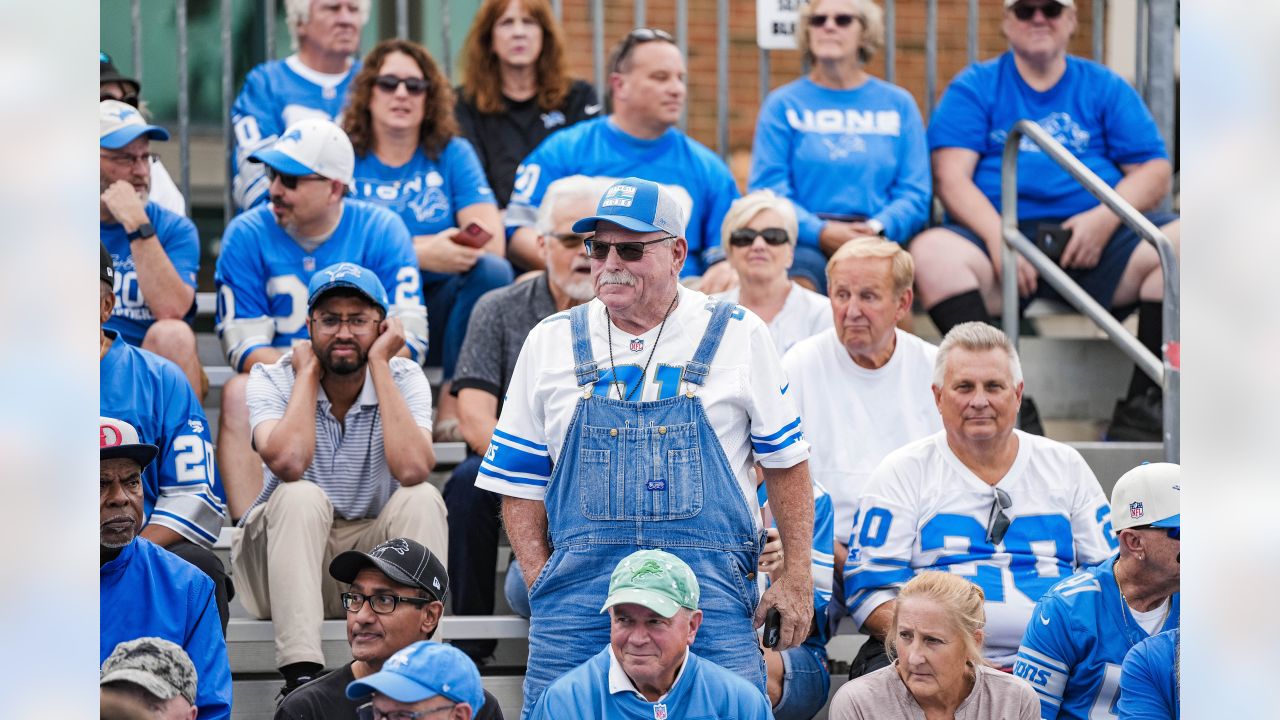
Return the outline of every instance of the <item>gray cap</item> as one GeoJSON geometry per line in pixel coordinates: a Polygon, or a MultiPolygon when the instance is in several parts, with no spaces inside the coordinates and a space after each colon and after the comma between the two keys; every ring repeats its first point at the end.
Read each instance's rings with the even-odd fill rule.
{"type": "Polygon", "coordinates": [[[195,704],[197,681],[196,671],[189,657],[181,647],[165,639],[154,637],[145,637],[119,643],[101,667],[100,685],[120,681],[134,683],[162,700],[168,700],[180,694],[191,704],[195,704]]]}

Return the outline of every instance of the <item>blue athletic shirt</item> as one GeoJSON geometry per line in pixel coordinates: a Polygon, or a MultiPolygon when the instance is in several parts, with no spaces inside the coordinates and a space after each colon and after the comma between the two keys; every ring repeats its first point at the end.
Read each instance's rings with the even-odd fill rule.
{"type": "MultiPolygon", "coordinates": [[[[1120,594],[1115,578],[1113,557],[1102,564],[1080,571],[1056,584],[1037,604],[1018,652],[1012,673],[1029,681],[1040,697],[1042,717],[1047,720],[1055,718],[1089,720],[1116,716],[1121,677],[1121,664],[1132,647],[1149,636],[1132,615],[1120,594]]],[[[1161,632],[1179,627],[1179,594],[1175,592],[1170,600],[1169,613],[1161,632]]]]}
{"type": "Polygon", "coordinates": [[[1121,692],[1117,708],[1118,715],[1123,720],[1172,720],[1180,717],[1180,698],[1178,674],[1178,651],[1180,628],[1175,628],[1170,631],[1159,633],[1140,642],[1126,655],[1123,663],[1120,682],[1121,692]]]}
{"type": "MultiPolygon", "coordinates": [[[[811,561],[811,568],[814,584],[814,609],[819,618],[825,618],[832,595],[832,585],[834,577],[834,514],[831,498],[822,486],[812,482],[814,501],[814,516],[811,561]]],[[[757,487],[757,500],[761,509],[768,506],[768,497],[766,484],[762,483],[757,487]]],[[[819,631],[825,633],[826,625],[823,621],[818,623],[819,631]]],[[[771,526],[777,528],[776,516],[771,526]]]]}
{"type": "Polygon", "coordinates": [[[689,212],[686,227],[688,255],[680,276],[699,276],[712,263],[725,258],[719,239],[722,220],[730,205],[739,195],[736,184],[725,163],[710,150],[673,127],[654,140],[638,139],[617,128],[608,116],[582,122],[553,134],[537,146],[518,168],[514,189],[506,214],[507,237],[519,227],[535,225],[537,209],[548,186],[557,179],[578,174],[618,179],[633,176],[663,184],[689,212]]]}
{"type": "MultiPolygon", "coordinates": [[[[980,156],[973,179],[996,209],[1000,209],[1000,169],[1004,143],[1009,129],[1019,119],[1032,119],[1069,150],[1104,181],[1113,186],[1124,176],[1119,166],[1168,157],[1154,120],[1137,93],[1114,71],[1088,60],[1067,55],[1065,73],[1053,88],[1041,93],[1030,87],[1018,73],[1011,51],[996,58],[969,66],[955,78],[945,92],[928,126],[929,149],[955,147],[973,150],[980,156]]],[[[1019,220],[1068,217],[1097,206],[1099,201],[1025,137],[1020,146],[1018,172],[1019,220]]]]}
{"type": "Polygon", "coordinates": [[[456,225],[455,216],[459,209],[478,203],[496,203],[474,149],[467,139],[455,137],[446,146],[438,160],[432,160],[419,148],[408,163],[399,167],[391,167],[384,164],[371,152],[363,156],[357,155],[354,173],[355,182],[352,192],[355,197],[386,207],[399,215],[413,236],[434,234],[456,225]]]}
{"type": "Polygon", "coordinates": [[[143,470],[144,514],[147,523],[167,527],[189,540],[207,548],[217,541],[225,514],[225,497],[216,467],[209,423],[198,398],[178,365],[140,348],[131,347],[117,335],[100,363],[100,415],[130,422],[137,430],[140,440],[160,447],[158,457],[143,470]]]}
{"type": "Polygon", "coordinates": [[[215,273],[215,284],[217,291],[216,328],[231,366],[242,372],[245,359],[257,348],[267,346],[288,349],[294,340],[307,338],[306,319],[309,281],[315,272],[338,262],[352,262],[373,271],[384,285],[391,303],[389,315],[400,317],[405,326],[408,347],[415,361],[425,358],[427,342],[425,313],[419,272],[409,232],[402,221],[387,209],[370,203],[344,199],[343,217],[331,235],[310,254],[278,225],[269,205],[260,206],[235,217],[225,231],[215,273]],[[260,331],[258,327],[263,317],[273,321],[271,330],[260,331]]]}
{"type": "Polygon", "coordinates": [[[233,185],[233,199],[238,210],[242,211],[266,201],[268,184],[262,164],[248,162],[248,155],[274,142],[286,127],[303,118],[317,117],[337,121],[347,102],[349,85],[361,66],[356,59],[346,73],[333,75],[319,73],[304,66],[295,54],[285,59],[268,61],[257,66],[250,71],[232,107],[231,115],[234,137],[234,149],[231,156],[233,185]]]}
{"type": "MultiPolygon", "coordinates": [[[[100,239],[111,255],[114,267],[114,290],[116,301],[112,316],[106,323],[105,328],[118,332],[130,345],[140,346],[147,331],[155,320],[138,283],[136,270],[127,234],[121,223],[100,223],[100,239]]],[[[153,202],[148,202],[145,208],[148,221],[154,228],[158,239],[182,281],[195,289],[200,259],[200,245],[196,227],[189,219],[167,210],[153,202]]],[[[190,323],[196,313],[194,300],[185,320],[190,323]]]]}
{"type": "Polygon", "coordinates": [[[760,109],[754,138],[749,190],[769,189],[794,201],[799,219],[799,243],[815,247],[824,221],[816,214],[860,215],[883,222],[885,236],[904,245],[927,221],[932,191],[930,167],[923,121],[913,98],[905,89],[873,77],[855,89],[841,90],[822,87],[804,76],[771,92],[760,109]]]}

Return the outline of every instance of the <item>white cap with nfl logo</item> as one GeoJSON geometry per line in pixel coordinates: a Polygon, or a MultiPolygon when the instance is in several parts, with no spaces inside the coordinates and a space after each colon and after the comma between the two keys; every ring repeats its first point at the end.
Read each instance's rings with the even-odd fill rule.
{"type": "Polygon", "coordinates": [[[1161,528],[1180,528],[1180,466],[1172,463],[1145,463],[1122,475],[1111,492],[1112,527],[1117,532],[1124,529],[1143,526],[1151,526],[1161,528]]]}
{"type": "Polygon", "coordinates": [[[250,155],[250,161],[264,163],[280,173],[299,176],[304,176],[313,174],[341,182],[348,186],[353,185],[354,153],[350,140],[340,127],[328,120],[320,118],[307,118],[291,124],[275,143],[250,155]]]}

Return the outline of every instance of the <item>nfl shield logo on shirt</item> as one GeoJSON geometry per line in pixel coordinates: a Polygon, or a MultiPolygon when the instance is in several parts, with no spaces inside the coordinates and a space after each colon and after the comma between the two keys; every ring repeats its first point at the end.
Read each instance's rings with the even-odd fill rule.
{"type": "Polygon", "coordinates": [[[1139,519],[1143,517],[1144,513],[1143,502],[1131,502],[1129,506],[1130,518],[1133,519],[1139,519]]]}
{"type": "Polygon", "coordinates": [[[630,341],[630,350],[633,352],[639,352],[643,349],[644,341],[642,338],[635,338],[630,341]]]}
{"type": "Polygon", "coordinates": [[[653,707],[654,716],[655,720],[666,720],[668,716],[666,704],[655,704],[653,707]]]}

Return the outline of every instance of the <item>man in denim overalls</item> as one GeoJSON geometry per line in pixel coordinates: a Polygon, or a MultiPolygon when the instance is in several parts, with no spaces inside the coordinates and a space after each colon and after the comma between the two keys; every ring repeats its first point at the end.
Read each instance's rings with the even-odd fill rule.
{"type": "Polygon", "coordinates": [[[800,645],[813,623],[812,578],[809,565],[813,504],[807,465],[808,447],[767,327],[755,314],[679,286],[678,277],[688,250],[683,233],[685,212],[664,187],[636,177],[615,182],[601,198],[596,215],[575,223],[574,232],[596,232],[587,243],[597,300],[547,318],[530,332],[516,367],[492,441],[478,475],[477,487],[504,494],[504,523],[530,587],[530,655],[524,690],[526,717],[547,684],[593,656],[609,640],[609,623],[597,607],[617,563],[638,548],[659,548],[678,553],[694,570],[702,586],[703,628],[692,650],[736,673],[765,691],[764,665],[754,629],[772,606],[782,614],[779,650],[800,645]],[[761,463],[784,547],[784,566],[761,597],[754,577],[763,537],[752,466],[761,463]]]}

